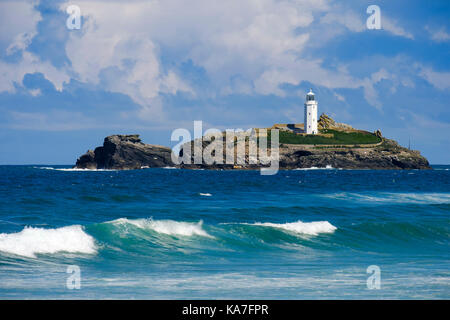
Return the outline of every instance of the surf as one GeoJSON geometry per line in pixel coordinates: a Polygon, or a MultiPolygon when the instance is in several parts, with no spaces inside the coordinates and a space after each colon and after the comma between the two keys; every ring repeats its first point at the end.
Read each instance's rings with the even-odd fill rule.
{"type": "Polygon", "coordinates": [[[284,223],[285,224],[277,223],[272,223],[268,222],[262,223],[259,222],[251,224],[255,226],[275,228],[278,229],[299,234],[316,236],[322,233],[333,233],[338,228],[333,225],[327,221],[322,221],[308,222],[296,221],[298,222],[284,223]]]}
{"type": "Polygon", "coordinates": [[[69,253],[96,254],[97,248],[94,238],[86,233],[81,225],[74,225],[53,229],[38,228],[32,227],[25,227],[22,231],[15,233],[4,233],[0,234],[0,252],[31,258],[36,258],[36,254],[52,254],[64,252],[69,253]]]}
{"type": "Polygon", "coordinates": [[[196,223],[190,222],[182,222],[171,220],[154,220],[150,218],[148,219],[134,219],[120,218],[109,222],[107,222],[116,226],[131,225],[144,230],[150,230],[162,234],[176,236],[185,236],[189,237],[194,236],[211,237],[203,228],[203,221],[201,220],[196,223]]]}

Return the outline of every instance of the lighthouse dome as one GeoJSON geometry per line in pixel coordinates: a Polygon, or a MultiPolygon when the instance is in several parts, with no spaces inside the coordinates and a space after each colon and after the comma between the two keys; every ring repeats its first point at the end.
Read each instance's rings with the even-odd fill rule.
{"type": "Polygon", "coordinates": [[[309,101],[313,101],[315,100],[315,96],[313,92],[312,93],[312,89],[309,89],[311,90],[307,93],[306,100],[309,101]]]}

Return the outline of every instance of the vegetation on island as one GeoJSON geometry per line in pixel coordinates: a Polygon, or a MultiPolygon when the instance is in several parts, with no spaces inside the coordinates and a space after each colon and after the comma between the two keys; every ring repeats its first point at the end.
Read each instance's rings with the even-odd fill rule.
{"type": "MultiPolygon", "coordinates": [[[[351,131],[349,132],[330,129],[320,130],[320,135],[304,135],[282,130],[279,131],[279,144],[295,144],[318,145],[351,145],[374,144],[381,142],[383,140],[373,133],[362,131],[351,131]]],[[[268,133],[268,141],[270,141],[270,130],[268,133]]]]}

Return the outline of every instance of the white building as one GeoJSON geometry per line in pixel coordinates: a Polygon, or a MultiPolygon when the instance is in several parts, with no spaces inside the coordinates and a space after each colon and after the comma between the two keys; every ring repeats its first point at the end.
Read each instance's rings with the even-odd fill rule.
{"type": "Polygon", "coordinates": [[[306,101],[304,105],[304,129],[305,133],[310,134],[317,134],[318,132],[317,120],[318,110],[318,104],[312,91],[312,89],[310,89],[309,93],[307,93],[306,97],[306,101]]]}

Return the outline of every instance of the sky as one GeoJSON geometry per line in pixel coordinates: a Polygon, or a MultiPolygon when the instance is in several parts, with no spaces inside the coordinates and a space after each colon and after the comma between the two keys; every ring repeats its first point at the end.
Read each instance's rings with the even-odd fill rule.
{"type": "Polygon", "coordinates": [[[313,87],[320,111],[356,128],[372,131],[379,129],[384,135],[421,152],[433,164],[450,164],[450,1],[390,0],[386,1],[280,0],[170,0],[126,1],[102,0],[48,1],[0,1],[0,164],[73,164],[81,154],[102,144],[104,137],[113,134],[140,134],[144,142],[172,146],[177,143],[170,140],[172,130],[185,128],[193,132],[193,120],[202,120],[204,128],[232,129],[270,126],[275,123],[302,123],[305,94],[313,87]],[[366,11],[371,4],[380,7],[381,29],[368,29],[366,21],[372,15],[366,11]],[[67,20],[73,22],[66,10],[72,4],[80,9],[80,29],[67,28],[67,20]]]}

